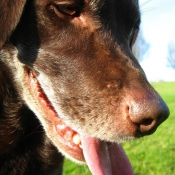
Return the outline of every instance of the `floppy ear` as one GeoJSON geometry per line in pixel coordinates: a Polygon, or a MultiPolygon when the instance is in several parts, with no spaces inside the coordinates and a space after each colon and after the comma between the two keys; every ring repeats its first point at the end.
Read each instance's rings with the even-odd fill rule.
{"type": "Polygon", "coordinates": [[[2,49],[4,43],[8,38],[9,36],[15,28],[19,21],[24,8],[24,7],[26,0],[1,0],[0,5],[0,49],[2,49]]]}

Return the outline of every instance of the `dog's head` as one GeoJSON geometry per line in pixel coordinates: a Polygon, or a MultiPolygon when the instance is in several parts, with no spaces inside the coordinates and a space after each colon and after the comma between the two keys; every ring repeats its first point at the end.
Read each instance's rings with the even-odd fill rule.
{"type": "Polygon", "coordinates": [[[110,143],[117,143],[153,133],[161,122],[162,122],[168,117],[169,111],[163,100],[148,82],[144,73],[131,51],[132,46],[139,30],[140,16],[138,4],[138,0],[26,0],[15,0],[11,1],[7,0],[3,0],[0,6],[1,14],[3,9],[5,16],[0,18],[1,30],[0,46],[3,53],[10,52],[14,59],[8,61],[12,63],[15,76],[23,98],[26,103],[35,113],[41,122],[48,136],[63,154],[74,160],[79,162],[84,161],[84,156],[95,175],[102,171],[116,173],[114,162],[119,160],[112,155],[113,153],[120,152],[119,145],[110,143]],[[109,161],[112,168],[103,168],[109,165],[109,161]],[[94,166],[99,163],[98,167],[94,166]]]}

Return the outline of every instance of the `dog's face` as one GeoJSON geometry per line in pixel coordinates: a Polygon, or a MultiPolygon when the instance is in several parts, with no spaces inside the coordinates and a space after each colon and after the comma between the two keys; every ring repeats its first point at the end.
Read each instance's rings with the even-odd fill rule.
{"type": "Polygon", "coordinates": [[[144,73],[131,51],[132,44],[133,44],[139,28],[140,20],[140,14],[137,0],[32,0],[28,0],[25,4],[24,10],[21,13],[21,18],[17,24],[9,38],[8,44],[4,46],[4,52],[7,50],[12,50],[16,80],[21,91],[22,89],[22,96],[27,104],[35,113],[41,122],[48,136],[61,152],[70,158],[79,162],[84,161],[84,156],[90,165],[90,155],[95,165],[96,159],[88,152],[88,147],[92,144],[92,151],[99,159],[108,158],[98,154],[95,149],[106,151],[112,161],[117,161],[117,158],[111,158],[112,151],[109,150],[113,147],[116,152],[118,145],[113,144],[111,147],[109,142],[117,143],[150,134],[156,130],[157,126],[167,118],[169,112],[167,107],[160,97],[147,81],[144,73]]]}

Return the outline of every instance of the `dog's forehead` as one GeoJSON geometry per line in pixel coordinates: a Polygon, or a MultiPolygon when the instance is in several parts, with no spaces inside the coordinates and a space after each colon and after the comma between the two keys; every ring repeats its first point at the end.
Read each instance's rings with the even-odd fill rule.
{"type": "Polygon", "coordinates": [[[108,5],[110,7],[120,6],[122,5],[127,6],[131,6],[132,8],[131,4],[132,5],[138,4],[138,0],[88,0],[84,1],[86,2],[92,6],[96,6],[99,7],[108,5]],[[112,5],[109,5],[110,4],[112,5]]]}
{"type": "Polygon", "coordinates": [[[100,13],[101,13],[105,14],[102,18],[104,18],[106,15],[107,14],[110,14],[114,16],[117,16],[116,13],[120,15],[117,15],[123,18],[124,17],[123,15],[124,13],[129,14],[135,12],[133,11],[137,12],[133,15],[131,16],[139,16],[139,12],[138,14],[139,9],[138,0],[53,0],[35,0],[36,5],[37,4],[39,4],[42,6],[48,6],[51,4],[55,4],[60,5],[58,4],[69,5],[79,5],[82,7],[83,11],[87,13],[89,10],[92,11],[97,12],[96,14],[100,15],[100,13]]]}
{"type": "MultiPolygon", "coordinates": [[[[112,4],[116,4],[120,3],[121,5],[122,1],[125,5],[128,4],[134,3],[138,4],[138,0],[86,0],[84,1],[92,5],[106,4],[105,3],[107,2],[112,4]]],[[[74,0],[76,1],[78,0],[76,0],[74,0]]],[[[80,1],[82,0],[79,0],[80,1]]]]}
{"type": "Polygon", "coordinates": [[[54,0],[56,1],[50,0],[44,0],[46,1],[40,0],[36,0],[34,1],[46,4],[53,3],[53,2],[56,3],[67,4],[71,4],[82,3],[87,4],[93,7],[101,7],[102,5],[109,4],[113,5],[122,4],[126,6],[126,5],[137,4],[138,4],[138,0],[54,0]]]}
{"type": "Polygon", "coordinates": [[[118,24],[119,25],[127,25],[128,28],[132,28],[137,22],[138,27],[139,26],[140,20],[140,11],[139,7],[138,0],[86,0],[85,2],[85,6],[90,6],[90,9],[95,10],[100,17],[100,19],[104,19],[102,20],[107,22],[106,23],[110,22],[111,23],[115,23],[117,20],[118,24]]]}

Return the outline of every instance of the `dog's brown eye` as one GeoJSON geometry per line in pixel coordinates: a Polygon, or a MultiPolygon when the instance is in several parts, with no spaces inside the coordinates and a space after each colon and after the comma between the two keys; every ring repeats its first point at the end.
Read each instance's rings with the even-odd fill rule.
{"type": "Polygon", "coordinates": [[[62,5],[58,5],[57,8],[61,13],[66,15],[73,16],[78,14],[78,8],[74,6],[62,5]]]}

